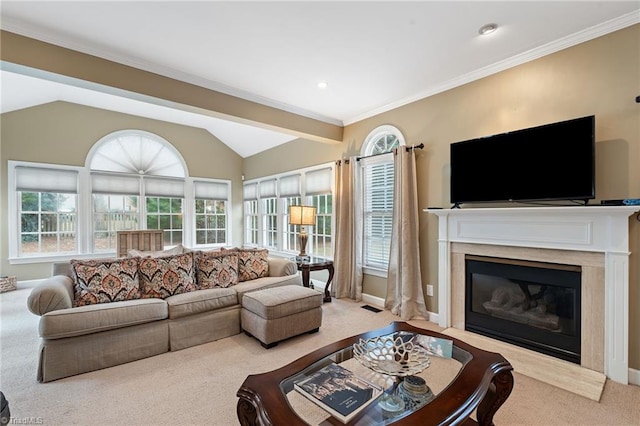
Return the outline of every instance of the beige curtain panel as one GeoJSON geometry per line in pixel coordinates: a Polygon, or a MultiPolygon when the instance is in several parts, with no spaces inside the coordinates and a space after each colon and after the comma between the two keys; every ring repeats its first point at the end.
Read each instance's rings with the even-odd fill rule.
{"type": "Polygon", "coordinates": [[[336,193],[334,201],[334,212],[336,216],[336,241],[334,257],[335,278],[332,290],[336,298],[350,298],[358,301],[362,300],[362,265],[361,260],[362,242],[362,230],[361,221],[357,220],[356,186],[355,181],[356,177],[355,168],[357,167],[355,159],[336,161],[335,176],[336,193]]]}
{"type": "Polygon", "coordinates": [[[389,260],[385,308],[390,310],[394,314],[400,316],[403,321],[421,317],[428,320],[428,314],[424,300],[420,267],[418,206],[415,150],[402,146],[394,150],[394,196],[391,243],[389,260]]]}

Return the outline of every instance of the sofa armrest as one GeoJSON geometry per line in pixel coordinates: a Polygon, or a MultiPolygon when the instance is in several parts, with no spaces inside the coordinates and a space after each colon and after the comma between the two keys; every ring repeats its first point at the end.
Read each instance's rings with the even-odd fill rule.
{"type": "Polygon", "coordinates": [[[28,298],[27,303],[28,309],[35,314],[41,316],[48,312],[61,309],[65,309],[73,307],[73,298],[74,296],[73,281],[70,277],[62,275],[56,275],[46,279],[32,290],[28,298]]]}
{"type": "Polygon", "coordinates": [[[284,276],[293,275],[297,273],[297,264],[291,260],[286,258],[282,258],[268,257],[269,276],[274,277],[280,277],[284,276]]]}

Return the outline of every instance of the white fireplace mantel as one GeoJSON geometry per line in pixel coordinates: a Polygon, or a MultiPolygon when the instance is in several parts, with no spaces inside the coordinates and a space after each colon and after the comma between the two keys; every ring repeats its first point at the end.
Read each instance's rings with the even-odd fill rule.
{"type": "Polygon", "coordinates": [[[629,345],[628,333],[629,325],[629,217],[640,210],[640,206],[593,206],[496,208],[442,209],[425,209],[429,213],[438,216],[438,253],[439,257],[438,310],[439,326],[451,327],[451,243],[456,242],[522,247],[599,252],[605,254],[605,375],[615,381],[627,384],[629,375],[628,367],[629,345]]]}

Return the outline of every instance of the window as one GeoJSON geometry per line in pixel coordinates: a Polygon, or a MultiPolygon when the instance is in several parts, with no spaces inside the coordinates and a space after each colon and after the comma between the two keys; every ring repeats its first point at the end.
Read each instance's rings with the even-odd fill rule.
{"type": "Polygon", "coordinates": [[[227,205],[229,196],[228,191],[228,185],[218,182],[194,181],[195,201],[196,245],[226,244],[228,242],[227,237],[227,205]]]}
{"type": "Polygon", "coordinates": [[[77,251],[77,198],[78,174],[76,170],[57,168],[43,168],[23,166],[16,166],[15,171],[15,189],[18,200],[19,236],[18,252],[20,256],[35,256],[48,253],[73,253],[77,251]]]}
{"type": "Polygon", "coordinates": [[[257,182],[243,185],[244,215],[244,232],[244,243],[248,245],[255,246],[259,245],[259,220],[257,182]]]}
{"type": "Polygon", "coordinates": [[[376,271],[387,271],[391,240],[394,187],[394,164],[391,152],[397,147],[405,144],[404,139],[399,130],[392,126],[385,125],[375,129],[368,135],[363,146],[363,158],[359,161],[362,173],[363,215],[363,229],[364,233],[363,250],[363,266],[368,269],[370,273],[376,271]]]}
{"type": "Polygon", "coordinates": [[[113,132],[99,140],[91,150],[83,167],[9,161],[9,259],[11,263],[22,263],[68,259],[79,254],[115,253],[117,230],[164,229],[165,245],[171,246],[181,243],[191,247],[203,247],[230,244],[228,209],[231,191],[231,181],[189,177],[182,157],[169,142],[151,133],[135,130],[113,132]]]}
{"type": "Polygon", "coordinates": [[[333,258],[333,235],[332,230],[333,198],[332,194],[323,194],[312,197],[312,205],[316,207],[316,225],[312,236],[311,251],[316,256],[333,258]]]}
{"type": "Polygon", "coordinates": [[[323,165],[294,171],[282,175],[266,177],[244,183],[244,198],[245,244],[269,247],[272,251],[287,255],[297,254],[300,250],[299,243],[299,227],[288,223],[289,206],[302,204],[317,206],[317,224],[306,228],[309,238],[306,253],[331,258],[333,254],[333,241],[332,230],[333,212],[332,203],[333,165],[323,165]]]}

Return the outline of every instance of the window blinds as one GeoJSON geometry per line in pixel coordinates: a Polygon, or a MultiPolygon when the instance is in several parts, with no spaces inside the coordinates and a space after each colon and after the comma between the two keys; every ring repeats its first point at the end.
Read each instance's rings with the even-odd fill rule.
{"type": "Polygon", "coordinates": [[[277,183],[276,179],[265,180],[260,182],[259,186],[259,190],[260,198],[273,198],[277,196],[276,187],[277,189],[276,183],[277,183]]]}
{"type": "Polygon", "coordinates": [[[250,201],[257,200],[258,196],[257,189],[257,183],[251,183],[247,184],[244,184],[243,189],[243,197],[244,201],[250,201]]]}
{"type": "Polygon", "coordinates": [[[16,190],[24,192],[44,192],[67,193],[78,193],[78,173],[76,170],[44,168],[21,166],[15,167],[16,177],[16,190]]]}
{"type": "Polygon", "coordinates": [[[184,198],[184,181],[182,180],[172,179],[152,178],[144,177],[145,196],[171,197],[180,198],[184,198]]]}
{"type": "Polygon", "coordinates": [[[198,181],[194,181],[194,194],[196,199],[221,200],[229,200],[229,184],[224,182],[216,182],[198,181]]]}
{"type": "Polygon", "coordinates": [[[278,179],[279,197],[296,197],[301,195],[300,186],[300,175],[296,174],[282,177],[278,179]]]}
{"type": "Polygon", "coordinates": [[[132,175],[119,175],[113,174],[91,173],[92,193],[104,194],[139,195],[140,191],[140,177],[132,175]]]}
{"type": "Polygon", "coordinates": [[[332,169],[329,167],[308,172],[305,176],[305,195],[309,196],[330,193],[332,188],[332,169]]]}

